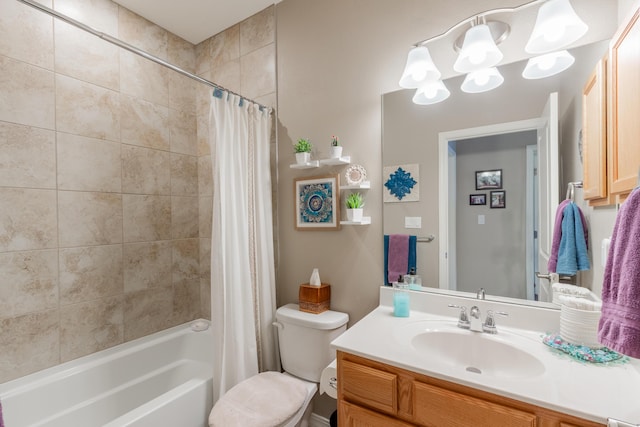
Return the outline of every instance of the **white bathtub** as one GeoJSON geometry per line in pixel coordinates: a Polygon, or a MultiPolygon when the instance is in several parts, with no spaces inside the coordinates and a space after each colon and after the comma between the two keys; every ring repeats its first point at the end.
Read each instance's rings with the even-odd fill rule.
{"type": "Polygon", "coordinates": [[[124,426],[147,427],[205,427],[212,404],[212,341],[210,329],[200,332],[193,332],[188,323],[29,375],[0,385],[0,398],[6,427],[46,426],[51,427],[119,427],[124,426]]]}

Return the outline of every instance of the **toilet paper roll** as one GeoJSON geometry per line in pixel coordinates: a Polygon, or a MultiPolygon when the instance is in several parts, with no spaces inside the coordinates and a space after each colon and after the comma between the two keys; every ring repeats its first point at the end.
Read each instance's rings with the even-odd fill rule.
{"type": "Polygon", "coordinates": [[[320,394],[325,393],[331,397],[337,400],[337,362],[335,359],[325,368],[324,368],[321,374],[320,385],[320,394]]]}

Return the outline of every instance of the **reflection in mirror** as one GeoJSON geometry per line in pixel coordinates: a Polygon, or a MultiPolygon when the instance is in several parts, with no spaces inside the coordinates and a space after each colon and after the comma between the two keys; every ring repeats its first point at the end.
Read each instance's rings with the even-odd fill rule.
{"type": "MultiPolygon", "coordinates": [[[[535,156],[536,131],[453,141],[449,144],[450,153],[447,180],[449,211],[448,218],[439,218],[440,166],[438,150],[440,134],[510,122],[522,122],[539,118],[551,93],[558,92],[559,130],[563,144],[577,144],[581,121],[581,89],[589,74],[607,51],[608,41],[601,41],[570,50],[576,59],[574,66],[560,75],[538,80],[525,80],[520,77],[526,61],[500,66],[506,82],[494,91],[478,94],[467,94],[460,91],[464,75],[445,80],[452,96],[445,102],[428,106],[417,106],[412,101],[413,91],[401,90],[383,95],[383,167],[412,164],[418,164],[420,180],[419,201],[411,202],[385,203],[383,208],[384,234],[414,234],[420,237],[433,234],[437,237],[432,243],[417,243],[417,269],[424,287],[468,291],[472,295],[483,286],[489,298],[497,296],[511,298],[521,301],[536,300],[537,290],[534,286],[535,250],[525,245],[527,233],[534,234],[533,224],[526,224],[527,211],[532,215],[540,201],[526,194],[536,191],[534,187],[525,185],[527,171],[534,173],[535,161],[531,160],[527,170],[527,156],[535,156]],[[502,186],[494,189],[476,189],[475,172],[502,169],[502,186]],[[445,258],[457,266],[445,283],[441,284],[440,258],[445,258]],[[405,229],[405,217],[421,217],[421,229],[405,229]],[[487,205],[472,205],[469,198],[474,194],[483,194],[487,205]],[[456,235],[446,235],[447,222],[456,222],[456,235]],[[440,239],[450,242],[444,250],[439,250],[440,239]]],[[[581,177],[561,177],[560,182],[575,181],[581,177]]],[[[546,272],[546,264],[539,269],[546,272]]],[[[564,190],[557,189],[564,197],[564,190]]]]}

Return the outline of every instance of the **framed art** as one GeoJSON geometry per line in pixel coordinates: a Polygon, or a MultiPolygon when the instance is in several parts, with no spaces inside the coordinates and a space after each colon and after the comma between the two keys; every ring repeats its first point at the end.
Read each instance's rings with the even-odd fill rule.
{"type": "Polygon", "coordinates": [[[475,174],[475,190],[494,189],[501,189],[503,184],[502,183],[502,169],[498,169],[494,170],[476,171],[475,174]]]}
{"type": "Polygon", "coordinates": [[[499,191],[491,191],[490,194],[490,208],[505,208],[506,206],[506,192],[503,190],[499,191]]]}
{"type": "Polygon", "coordinates": [[[340,226],[340,216],[339,207],[340,203],[339,186],[339,175],[324,176],[300,178],[295,179],[294,183],[295,215],[295,226],[296,230],[338,230],[340,226]]]}
{"type": "Polygon", "coordinates": [[[486,194],[471,194],[469,197],[469,204],[472,205],[486,205],[486,194]]]}

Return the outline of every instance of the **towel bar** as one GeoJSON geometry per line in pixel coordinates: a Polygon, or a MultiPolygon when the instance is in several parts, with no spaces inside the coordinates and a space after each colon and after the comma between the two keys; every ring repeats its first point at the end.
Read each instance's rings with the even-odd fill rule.
{"type": "Polygon", "coordinates": [[[433,235],[428,235],[430,236],[422,237],[417,237],[416,241],[419,242],[428,242],[426,243],[432,242],[435,238],[435,236],[433,235]]]}

